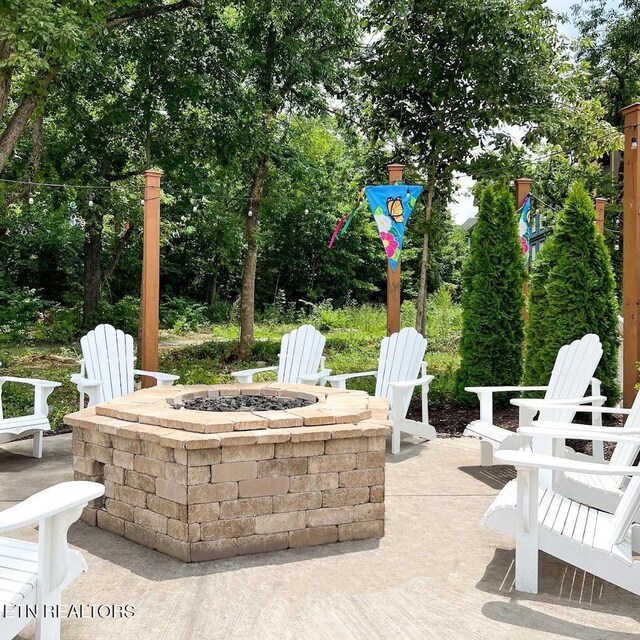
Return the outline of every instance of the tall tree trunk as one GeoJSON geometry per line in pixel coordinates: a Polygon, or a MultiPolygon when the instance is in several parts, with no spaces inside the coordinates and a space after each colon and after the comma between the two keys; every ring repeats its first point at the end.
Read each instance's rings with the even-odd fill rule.
{"type": "Polygon", "coordinates": [[[16,145],[30,121],[32,116],[42,97],[46,95],[49,86],[57,71],[57,67],[52,67],[41,79],[36,90],[29,94],[25,95],[10,119],[0,138],[0,173],[3,171],[12,155],[16,145]]]}
{"type": "Polygon", "coordinates": [[[421,260],[420,279],[416,313],[416,330],[426,336],[427,289],[428,279],[429,243],[429,223],[432,211],[433,200],[435,192],[435,170],[431,170],[429,173],[425,204],[425,216],[426,226],[423,238],[423,247],[421,260]]]}
{"type": "Polygon", "coordinates": [[[248,355],[254,340],[255,296],[255,285],[258,250],[258,237],[260,210],[264,193],[268,163],[268,157],[264,154],[258,162],[252,183],[249,209],[252,215],[247,214],[245,226],[245,240],[247,246],[244,263],[240,315],[240,341],[238,351],[239,357],[243,358],[248,355]]]}
{"type": "Polygon", "coordinates": [[[97,310],[101,294],[101,269],[100,260],[102,236],[102,227],[98,220],[87,221],[85,229],[84,252],[84,275],[83,280],[84,288],[83,311],[83,323],[85,327],[88,326],[97,310]]]}
{"type": "MultiPolygon", "coordinates": [[[[0,122],[2,121],[10,93],[12,76],[12,68],[7,67],[0,70],[0,122]]],[[[6,61],[9,57],[11,53],[11,45],[7,42],[2,42],[0,45],[0,63],[6,61]]]]}

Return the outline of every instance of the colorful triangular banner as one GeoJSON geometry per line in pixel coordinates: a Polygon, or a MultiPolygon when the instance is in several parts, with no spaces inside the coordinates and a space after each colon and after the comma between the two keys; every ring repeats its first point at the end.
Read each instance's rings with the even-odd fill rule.
{"type": "Polygon", "coordinates": [[[366,187],[365,194],[377,225],[379,235],[384,247],[391,269],[395,271],[401,254],[406,226],[418,198],[423,190],[423,186],[397,184],[366,187]]]}

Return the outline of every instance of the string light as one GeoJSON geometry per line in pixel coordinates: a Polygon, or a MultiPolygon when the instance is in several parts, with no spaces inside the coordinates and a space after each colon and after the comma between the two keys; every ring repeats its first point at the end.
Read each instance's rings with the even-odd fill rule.
{"type": "Polygon", "coordinates": [[[250,210],[248,212],[248,217],[252,217],[253,216],[253,212],[254,211],[250,210]]]}
{"type": "Polygon", "coordinates": [[[91,195],[88,201],[88,205],[90,208],[94,206],[94,203],[93,198],[91,195]]]}
{"type": "Polygon", "coordinates": [[[31,205],[35,204],[34,203],[34,197],[32,193],[31,192],[29,193],[28,202],[31,205]]]}
{"type": "Polygon", "coordinates": [[[636,136],[632,136],[631,141],[631,148],[632,150],[636,150],[638,148],[638,144],[636,136]]]}

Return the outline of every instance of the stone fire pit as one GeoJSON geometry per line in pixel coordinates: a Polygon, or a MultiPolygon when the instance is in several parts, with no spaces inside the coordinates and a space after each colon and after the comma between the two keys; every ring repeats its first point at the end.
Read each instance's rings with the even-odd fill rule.
{"type": "Polygon", "coordinates": [[[245,385],[206,385],[147,389],[65,416],[65,423],[73,427],[73,462],[76,479],[104,482],[106,496],[84,510],[83,521],[187,562],[199,561],[342,541],[381,537],[384,533],[384,472],[385,438],[390,432],[386,400],[370,397],[364,392],[292,384],[258,383],[245,385]]]}

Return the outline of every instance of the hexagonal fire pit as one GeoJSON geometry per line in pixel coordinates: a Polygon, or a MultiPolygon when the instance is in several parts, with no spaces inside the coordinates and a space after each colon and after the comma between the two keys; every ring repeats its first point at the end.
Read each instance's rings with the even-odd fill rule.
{"type": "Polygon", "coordinates": [[[381,537],[384,532],[384,468],[385,436],[391,433],[386,400],[369,397],[365,392],[289,384],[261,383],[244,385],[154,387],[65,416],[65,423],[72,426],[75,477],[105,483],[105,498],[85,509],[84,521],[187,562],[358,539],[381,537]]]}

